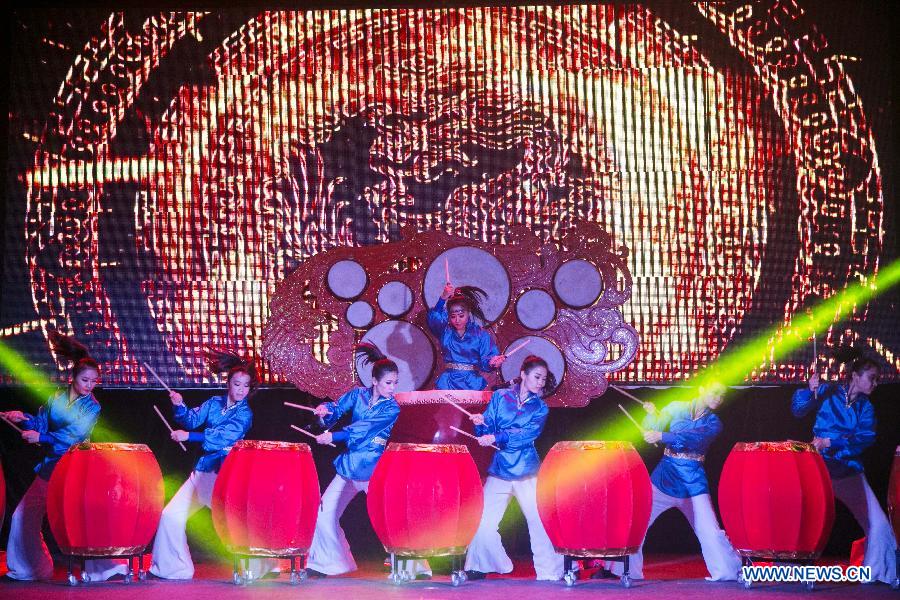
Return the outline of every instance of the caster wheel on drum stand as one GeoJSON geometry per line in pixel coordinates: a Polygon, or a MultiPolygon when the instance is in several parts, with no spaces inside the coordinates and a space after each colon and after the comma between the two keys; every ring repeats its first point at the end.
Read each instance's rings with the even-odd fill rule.
{"type": "Polygon", "coordinates": [[[141,570],[138,574],[138,580],[142,582],[146,581],[147,579],[147,571],[141,570]]]}
{"type": "Polygon", "coordinates": [[[245,582],[243,578],[238,572],[234,572],[233,575],[233,584],[238,586],[242,586],[245,582]]]}
{"type": "Polygon", "coordinates": [[[567,571],[564,576],[563,579],[567,587],[574,587],[576,580],[576,574],[572,571],[567,571]]]}
{"type": "Polygon", "coordinates": [[[804,588],[808,591],[814,591],[816,587],[814,583],[816,582],[810,581],[804,583],[804,588]]]}
{"type": "Polygon", "coordinates": [[[88,584],[90,580],[89,579],[88,573],[84,570],[82,570],[80,574],[80,579],[81,583],[86,584],[88,584]]]}
{"type": "Polygon", "coordinates": [[[244,582],[247,586],[253,582],[253,574],[251,570],[248,569],[244,571],[244,582]]]}
{"type": "Polygon", "coordinates": [[[457,572],[453,572],[452,574],[451,572],[451,585],[454,587],[458,587],[462,582],[457,572]]]}
{"type": "Polygon", "coordinates": [[[74,574],[70,573],[69,573],[67,577],[67,581],[69,586],[77,586],[78,584],[78,580],[74,574]]]}
{"type": "Polygon", "coordinates": [[[738,583],[745,589],[751,589],[752,585],[752,581],[748,580],[750,579],[744,579],[742,576],[738,578],[738,583]]]}
{"type": "Polygon", "coordinates": [[[125,585],[131,584],[134,579],[133,573],[129,571],[129,572],[124,575],[123,582],[125,585]]]}
{"type": "Polygon", "coordinates": [[[402,575],[399,572],[389,573],[388,578],[393,584],[398,585],[404,583],[402,575]]]}
{"type": "Polygon", "coordinates": [[[301,570],[290,573],[290,585],[298,585],[309,577],[307,574],[306,569],[301,569],[301,570]]]}
{"type": "Polygon", "coordinates": [[[622,575],[620,579],[621,584],[625,589],[630,588],[632,584],[632,580],[629,575],[622,575]]]}

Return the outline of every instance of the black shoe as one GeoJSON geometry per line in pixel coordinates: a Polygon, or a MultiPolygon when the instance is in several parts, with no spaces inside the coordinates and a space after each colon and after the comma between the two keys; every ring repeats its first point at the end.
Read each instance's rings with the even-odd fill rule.
{"type": "Polygon", "coordinates": [[[602,579],[615,578],[615,575],[609,570],[605,568],[601,567],[590,576],[591,579],[602,579]]]}
{"type": "Polygon", "coordinates": [[[306,568],[306,573],[309,578],[323,578],[327,577],[327,574],[321,572],[311,568],[306,568]]]}
{"type": "Polygon", "coordinates": [[[487,574],[483,572],[471,570],[465,571],[468,580],[473,581],[485,579],[487,574]]]}
{"type": "Polygon", "coordinates": [[[420,573],[416,575],[415,579],[418,580],[429,580],[433,579],[431,574],[424,573],[420,573]]]}

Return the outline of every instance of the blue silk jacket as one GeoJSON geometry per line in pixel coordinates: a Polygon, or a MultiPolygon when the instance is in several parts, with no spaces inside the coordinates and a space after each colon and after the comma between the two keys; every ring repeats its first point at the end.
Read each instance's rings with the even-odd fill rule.
{"type": "Polygon", "coordinates": [[[484,424],[475,426],[475,432],[478,436],[493,434],[500,451],[496,451],[487,472],[491,475],[506,480],[518,480],[536,475],[540,466],[540,459],[534,444],[542,431],[549,412],[547,405],[539,395],[530,393],[522,405],[518,405],[518,386],[495,391],[484,413],[484,424]]]}
{"type": "Polygon", "coordinates": [[[329,427],[336,423],[346,412],[351,411],[351,423],[339,431],[333,432],[332,437],[333,441],[346,443],[348,449],[335,459],[334,464],[338,474],[350,480],[363,481],[369,480],[379,459],[384,452],[392,429],[400,413],[400,408],[394,397],[380,397],[372,403],[373,389],[364,387],[358,387],[346,392],[337,401],[325,403],[331,412],[321,420],[325,426],[329,427]]]}
{"type": "Polygon", "coordinates": [[[191,430],[206,426],[202,432],[189,432],[188,441],[202,443],[203,454],[196,464],[195,470],[202,472],[218,472],[225,458],[235,443],[243,438],[252,425],[252,412],[245,398],[226,409],[228,396],[214,396],[196,408],[190,410],[183,404],[174,407],[174,415],[176,423],[183,428],[191,430]]]}
{"type": "Polygon", "coordinates": [[[65,452],[73,445],[87,440],[99,417],[100,405],[91,393],[75,399],[71,406],[68,405],[68,388],[61,393],[48,399],[46,406],[42,406],[36,416],[26,415],[27,420],[22,423],[23,430],[37,431],[40,435],[39,441],[47,456],[34,468],[38,476],[45,480],[49,480],[53,470],[65,452]]]}
{"type": "Polygon", "coordinates": [[[460,337],[449,323],[445,300],[439,299],[435,306],[429,310],[427,319],[429,328],[440,342],[445,363],[457,363],[475,366],[476,370],[459,370],[447,368],[438,378],[435,384],[436,389],[458,389],[481,390],[487,388],[487,381],[477,371],[491,371],[489,361],[500,353],[490,334],[470,318],[464,335],[460,337]]]}

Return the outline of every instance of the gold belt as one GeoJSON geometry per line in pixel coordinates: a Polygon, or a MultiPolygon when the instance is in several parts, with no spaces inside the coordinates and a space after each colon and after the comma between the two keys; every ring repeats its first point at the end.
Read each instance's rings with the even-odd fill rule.
{"type": "Polygon", "coordinates": [[[675,452],[667,448],[664,451],[664,455],[672,458],[692,460],[700,462],[704,462],[705,458],[704,454],[691,453],[679,452],[675,452]]]}
{"type": "Polygon", "coordinates": [[[449,362],[445,363],[447,368],[452,370],[469,371],[477,371],[477,367],[472,364],[449,362]]]}

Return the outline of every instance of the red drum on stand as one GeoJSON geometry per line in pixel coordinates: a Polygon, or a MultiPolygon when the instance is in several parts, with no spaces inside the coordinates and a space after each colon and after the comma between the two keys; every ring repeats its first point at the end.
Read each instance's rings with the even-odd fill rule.
{"type": "Polygon", "coordinates": [[[895,453],[890,476],[888,492],[888,509],[895,536],[895,539],[900,539],[900,446],[898,446],[895,453]]]}
{"type": "Polygon", "coordinates": [[[74,446],[62,457],[52,473],[48,486],[47,511],[50,527],[62,553],[75,556],[125,556],[143,553],[156,531],[163,506],[164,496],[162,474],[152,451],[144,444],[84,443],[74,446]]]}
{"type": "Polygon", "coordinates": [[[614,441],[563,441],[555,444],[544,460],[539,471],[537,485],[537,503],[540,516],[549,537],[558,553],[567,555],[584,557],[623,556],[633,553],[639,548],[648,527],[652,501],[652,489],[648,471],[631,443],[614,441]]]}
{"type": "Polygon", "coordinates": [[[419,444],[391,443],[377,464],[369,483],[367,498],[368,511],[374,530],[387,551],[396,555],[421,557],[455,555],[463,554],[474,536],[481,518],[483,509],[483,491],[479,474],[466,446],[450,444],[419,444]]]}
{"type": "Polygon", "coordinates": [[[767,559],[813,559],[819,557],[830,534],[834,518],[834,496],[829,474],[821,456],[811,444],[793,441],[740,443],[735,445],[724,464],[719,484],[718,502],[725,530],[735,548],[742,556],[767,559]]]}
{"type": "Polygon", "coordinates": [[[320,499],[318,479],[311,451],[307,444],[266,441],[243,440],[236,443],[224,461],[215,483],[211,505],[213,525],[228,550],[236,554],[268,556],[289,556],[306,554],[312,541],[320,499]]]}

